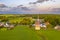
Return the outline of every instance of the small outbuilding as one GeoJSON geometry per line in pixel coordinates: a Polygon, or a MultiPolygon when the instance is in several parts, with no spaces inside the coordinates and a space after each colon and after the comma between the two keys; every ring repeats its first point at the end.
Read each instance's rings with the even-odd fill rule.
{"type": "Polygon", "coordinates": [[[60,30],[60,25],[56,25],[54,28],[54,29],[59,30],[60,30]]]}

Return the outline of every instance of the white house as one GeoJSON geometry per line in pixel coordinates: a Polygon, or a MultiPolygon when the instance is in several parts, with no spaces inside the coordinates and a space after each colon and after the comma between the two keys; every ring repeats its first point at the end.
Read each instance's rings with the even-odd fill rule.
{"type": "Polygon", "coordinates": [[[54,27],[54,29],[59,30],[60,30],[60,26],[58,25],[54,27]]]}

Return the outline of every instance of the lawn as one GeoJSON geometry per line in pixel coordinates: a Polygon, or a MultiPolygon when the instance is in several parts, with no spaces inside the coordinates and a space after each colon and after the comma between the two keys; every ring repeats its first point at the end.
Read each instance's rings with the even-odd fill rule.
{"type": "Polygon", "coordinates": [[[27,26],[18,26],[16,27],[12,30],[8,30],[4,31],[0,30],[0,40],[60,40],[60,31],[54,30],[45,30],[35,31],[35,30],[30,28],[27,26]]]}

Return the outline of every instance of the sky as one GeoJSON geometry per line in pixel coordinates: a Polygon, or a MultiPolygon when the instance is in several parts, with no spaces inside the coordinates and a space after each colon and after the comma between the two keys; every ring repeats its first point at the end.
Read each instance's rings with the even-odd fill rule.
{"type": "MultiPolygon", "coordinates": [[[[19,5],[24,5],[29,6],[30,4],[28,3],[32,2],[32,3],[38,1],[36,0],[0,0],[0,3],[2,3],[8,6],[15,7],[19,5]]],[[[60,0],[51,0],[53,1],[49,0],[50,1],[44,1],[46,2],[34,4],[34,6],[38,5],[36,6],[41,6],[50,7],[48,6],[55,7],[53,6],[57,7],[60,7],[59,4],[60,6],[60,0]]],[[[31,5],[32,5],[33,4],[31,4],[31,5]]]]}
{"type": "Polygon", "coordinates": [[[33,2],[37,0],[0,0],[0,3],[3,3],[9,6],[13,6],[12,7],[20,5],[26,5],[30,2],[33,2]]]}
{"type": "MultiPolygon", "coordinates": [[[[33,11],[37,12],[41,12],[42,10],[42,12],[46,11],[47,12],[52,11],[49,9],[54,9],[55,7],[58,11],[59,13],[60,9],[60,0],[0,0],[0,4],[4,4],[9,7],[16,7],[20,5],[22,5],[29,8],[34,9],[33,11]]],[[[22,8],[25,9],[27,8],[22,8]]],[[[56,11],[56,10],[55,9],[55,11],[56,11]]]]}

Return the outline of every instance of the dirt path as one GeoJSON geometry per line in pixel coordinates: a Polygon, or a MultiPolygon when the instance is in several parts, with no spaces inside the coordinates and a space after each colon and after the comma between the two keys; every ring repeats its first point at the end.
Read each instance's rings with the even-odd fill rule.
{"type": "Polygon", "coordinates": [[[40,31],[33,30],[29,28],[32,32],[35,32],[40,38],[41,36],[41,40],[48,40],[48,38],[42,33],[40,33],[40,31]]]}
{"type": "Polygon", "coordinates": [[[35,31],[39,37],[41,37],[42,40],[48,40],[47,37],[38,31],[35,31]]]}

